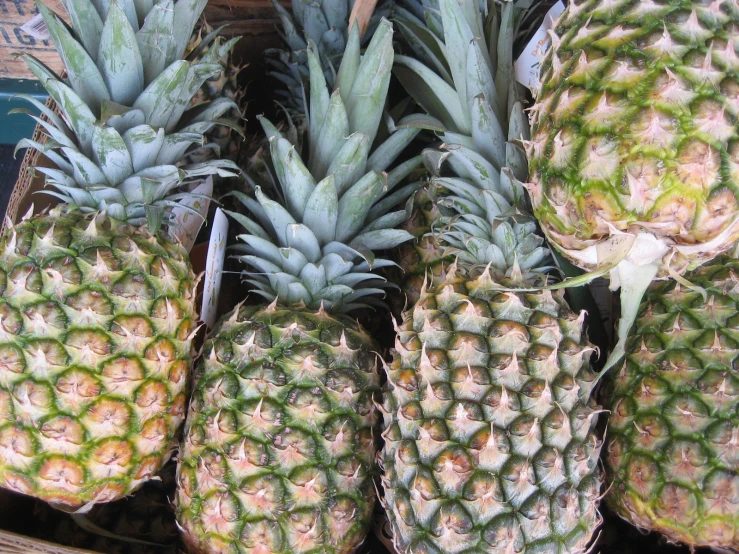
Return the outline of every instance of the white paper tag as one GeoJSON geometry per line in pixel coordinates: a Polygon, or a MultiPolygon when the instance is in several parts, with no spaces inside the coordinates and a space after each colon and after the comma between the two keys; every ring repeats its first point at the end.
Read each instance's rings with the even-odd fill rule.
{"type": "Polygon", "coordinates": [[[546,15],[540,27],[526,46],[514,65],[516,80],[530,89],[535,91],[539,86],[539,79],[540,65],[545,53],[551,42],[548,32],[554,25],[554,23],[561,15],[565,10],[565,4],[560,0],[552,6],[546,15]]]}
{"type": "Polygon", "coordinates": [[[220,291],[229,224],[227,217],[222,210],[217,208],[212,226],[205,269],[203,299],[201,310],[201,319],[210,329],[216,322],[218,302],[220,291]]]}
{"type": "Polygon", "coordinates": [[[38,40],[44,41],[50,39],[51,36],[41,14],[39,13],[20,27],[20,30],[24,32],[38,40]]]}
{"type": "MultiPolygon", "coordinates": [[[[200,213],[202,219],[183,207],[177,207],[173,208],[172,213],[174,224],[170,226],[170,234],[181,242],[188,252],[190,252],[195,243],[198,234],[207,216],[210,203],[210,200],[197,197],[188,197],[180,201],[181,206],[186,206],[200,213]]],[[[210,175],[204,182],[199,185],[192,191],[193,193],[210,197],[213,191],[213,181],[210,175]]]]}

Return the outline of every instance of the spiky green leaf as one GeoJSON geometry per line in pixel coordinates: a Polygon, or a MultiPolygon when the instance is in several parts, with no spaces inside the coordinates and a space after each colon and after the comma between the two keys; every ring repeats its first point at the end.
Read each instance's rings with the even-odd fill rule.
{"type": "Polygon", "coordinates": [[[147,86],[164,70],[168,62],[173,56],[176,46],[177,40],[175,36],[174,17],[174,0],[163,0],[151,9],[146,18],[142,27],[136,35],[144,70],[144,81],[147,86]]]}
{"type": "Polygon", "coordinates": [[[103,24],[99,14],[95,7],[90,0],[64,0],[64,5],[69,15],[71,25],[80,41],[89,55],[93,57],[93,62],[95,61],[99,48],[100,37],[102,32],[103,24]]]}
{"type": "Polygon", "coordinates": [[[135,31],[132,27],[119,3],[122,0],[113,0],[103,27],[97,59],[97,65],[110,94],[110,98],[117,103],[132,106],[144,89],[144,71],[135,31]]]}
{"type": "Polygon", "coordinates": [[[349,134],[349,124],[344,104],[337,90],[331,96],[329,105],[318,134],[316,142],[312,145],[309,164],[312,175],[317,179],[321,179],[327,175],[327,171],[336,154],[340,150],[349,134]]]}
{"type": "Polygon", "coordinates": [[[321,249],[317,237],[309,227],[303,224],[288,225],[287,236],[287,240],[289,247],[299,250],[305,257],[309,261],[315,263],[321,258],[321,249]]]}
{"type": "Polygon", "coordinates": [[[131,155],[123,138],[114,128],[107,126],[96,126],[93,131],[92,144],[94,159],[110,184],[115,186],[122,182],[134,172],[131,155]]]}
{"type": "Polygon", "coordinates": [[[336,230],[336,239],[343,242],[347,242],[363,227],[366,216],[375,201],[386,188],[385,175],[375,171],[370,171],[352,187],[340,198],[338,206],[338,216],[336,230]]]}
{"type": "Polygon", "coordinates": [[[350,244],[353,248],[363,248],[371,251],[391,249],[414,238],[409,232],[399,229],[384,229],[380,230],[375,230],[364,233],[355,237],[350,244]]]}
{"type": "Polygon", "coordinates": [[[303,215],[303,223],[311,229],[318,240],[322,244],[327,244],[335,239],[338,214],[338,196],[336,188],[334,175],[330,175],[317,184],[307,201],[303,215]]]}

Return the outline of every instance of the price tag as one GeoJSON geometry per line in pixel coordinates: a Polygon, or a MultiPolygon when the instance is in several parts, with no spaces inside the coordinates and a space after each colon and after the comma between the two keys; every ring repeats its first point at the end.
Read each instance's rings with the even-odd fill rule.
{"type": "Polygon", "coordinates": [[[41,14],[39,13],[20,27],[21,30],[38,40],[42,41],[49,40],[51,37],[47,26],[41,14]]]}
{"type": "Polygon", "coordinates": [[[541,62],[551,42],[548,31],[553,28],[555,22],[562,14],[565,10],[565,4],[560,0],[552,6],[545,16],[542,24],[524,49],[522,53],[514,64],[514,68],[516,80],[530,89],[535,90],[539,88],[539,75],[541,62]]]}
{"type": "Polygon", "coordinates": [[[216,322],[218,302],[220,292],[229,224],[227,217],[222,210],[217,208],[213,222],[208,250],[204,280],[204,287],[201,311],[201,319],[211,330],[216,322]]]}

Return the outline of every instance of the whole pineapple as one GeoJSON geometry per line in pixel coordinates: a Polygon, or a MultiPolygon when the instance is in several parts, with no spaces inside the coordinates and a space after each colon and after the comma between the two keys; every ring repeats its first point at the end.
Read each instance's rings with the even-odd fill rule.
{"type": "Polygon", "coordinates": [[[229,175],[235,164],[221,160],[187,166],[178,165],[187,149],[198,143],[232,101],[219,98],[203,108],[185,111],[190,98],[206,79],[221,69],[218,65],[179,60],[205,2],[201,0],[165,0],[144,13],[142,3],[117,0],[102,8],[85,0],[70,0],[67,4],[72,30],[42,4],[38,5],[67,70],[66,83],[27,53],[22,56],[59,107],[61,116],[30,98],[48,118],[37,120],[49,135],[43,145],[26,139],[18,145],[39,149],[57,168],[37,167],[62,203],[49,212],[26,217],[0,237],[0,329],[0,486],[35,496],[67,511],[114,500],[133,492],[154,475],[171,456],[184,414],[192,351],[191,339],[196,327],[195,293],[196,279],[182,244],[160,229],[188,185],[212,173],[229,175]]]}
{"type": "Polygon", "coordinates": [[[369,306],[382,307],[383,280],[372,271],[392,263],[371,254],[374,250],[390,249],[411,236],[394,227],[409,215],[403,210],[387,213],[395,203],[389,190],[398,183],[394,172],[382,173],[396,155],[391,143],[369,152],[383,114],[393,60],[392,26],[384,20],[361,58],[358,30],[353,30],[336,80],[342,84],[330,94],[314,49],[309,49],[311,104],[304,156],[267,121],[262,119],[270,144],[277,202],[257,188],[255,197],[240,195],[252,216],[232,214],[247,230],[238,249],[247,267],[246,280],[266,303],[238,306],[218,323],[206,343],[187,420],[179,460],[176,514],[191,553],[350,553],[365,539],[373,513],[377,415],[373,395],[379,388],[377,345],[346,313],[369,306]]]}
{"type": "MultiPolygon", "coordinates": [[[[516,3],[506,2],[500,4],[470,1],[461,4],[464,17],[458,28],[450,19],[447,2],[408,0],[396,8],[395,23],[413,55],[397,57],[394,72],[407,91],[426,112],[426,117],[414,120],[417,124],[437,133],[442,142],[441,150],[426,151],[426,165],[437,177],[445,160],[452,169],[454,176],[472,180],[476,186],[497,191],[509,202],[517,203],[522,199],[515,196],[521,192],[512,185],[511,178],[526,179],[526,162],[524,153],[509,141],[530,139],[523,112],[521,96],[513,75],[513,47],[521,20],[528,15],[516,3]],[[467,74],[468,56],[478,74],[467,74]]],[[[455,210],[464,210],[465,199],[446,199],[446,184],[455,186],[453,181],[433,180],[416,195],[416,210],[404,227],[417,239],[398,248],[397,260],[404,273],[400,283],[410,305],[418,301],[421,287],[426,278],[431,285],[443,277],[444,269],[454,257],[444,256],[437,237],[455,210]]]]}
{"type": "Polygon", "coordinates": [[[598,273],[610,272],[612,289],[622,288],[622,318],[619,324],[619,342],[609,359],[608,368],[621,357],[628,331],[638,311],[641,296],[654,278],[663,279],[680,274],[726,251],[739,236],[739,206],[736,193],[739,146],[736,118],[739,111],[739,64],[734,35],[739,19],[739,7],[735,1],[573,0],[551,34],[553,45],[542,65],[542,80],[533,117],[532,140],[528,148],[532,173],[530,189],[535,212],[547,237],[564,255],[581,268],[598,273]]]}
{"type": "Polygon", "coordinates": [[[608,435],[606,465],[612,486],[607,497],[609,505],[620,515],[638,527],[661,532],[671,540],[694,546],[739,548],[739,416],[736,409],[739,392],[739,371],[736,366],[737,351],[736,338],[739,326],[739,261],[723,256],[689,274],[689,279],[707,293],[706,297],[673,281],[657,284],[647,293],[628,343],[625,362],[603,393],[611,411],[608,435]]]}
{"type": "MultiPolygon", "coordinates": [[[[451,176],[434,178],[434,184],[447,189],[445,203],[450,212],[436,237],[443,256],[453,252],[458,259],[433,283],[422,287],[419,301],[403,315],[384,396],[385,442],[381,457],[384,500],[398,554],[515,553],[585,553],[601,520],[597,510],[601,484],[598,462],[602,442],[595,432],[599,408],[590,396],[597,379],[588,362],[594,349],[584,334],[584,313],[577,315],[567,306],[561,291],[541,290],[553,262],[531,216],[525,215],[524,192],[515,174],[526,176],[525,158],[503,135],[492,108],[506,106],[520,135],[526,136],[525,120],[514,97],[503,103],[479,41],[467,40],[484,22],[483,10],[451,0],[438,0],[450,67],[455,71],[456,92],[421,63],[410,59],[400,62],[425,82],[424,102],[436,95],[472,129],[471,137],[460,137],[437,158],[448,162],[451,176]]],[[[524,16],[525,2],[508,2],[502,6],[501,46],[507,43],[524,16]]],[[[511,56],[501,48],[499,60],[511,56]]],[[[440,105],[429,101],[429,112],[440,105]]],[[[496,14],[491,1],[491,24],[496,14]]]]}

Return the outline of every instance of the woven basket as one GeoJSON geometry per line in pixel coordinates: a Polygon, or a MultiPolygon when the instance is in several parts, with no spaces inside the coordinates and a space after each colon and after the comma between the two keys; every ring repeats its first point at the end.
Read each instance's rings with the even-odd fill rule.
{"type": "MultiPolygon", "coordinates": [[[[34,194],[44,188],[44,175],[33,171],[34,166],[54,167],[52,163],[36,149],[29,148],[25,152],[19,172],[18,178],[9,199],[2,225],[1,233],[7,229],[8,222],[15,223],[33,206],[35,214],[43,209],[57,204],[58,200],[47,194],[34,194]]],[[[47,136],[41,126],[37,124],[31,139],[43,145],[46,141],[47,136]]],[[[60,113],[54,101],[49,97],[45,105],[58,114],[60,113]]],[[[41,119],[48,122],[48,118],[42,113],[41,119]]]]}

